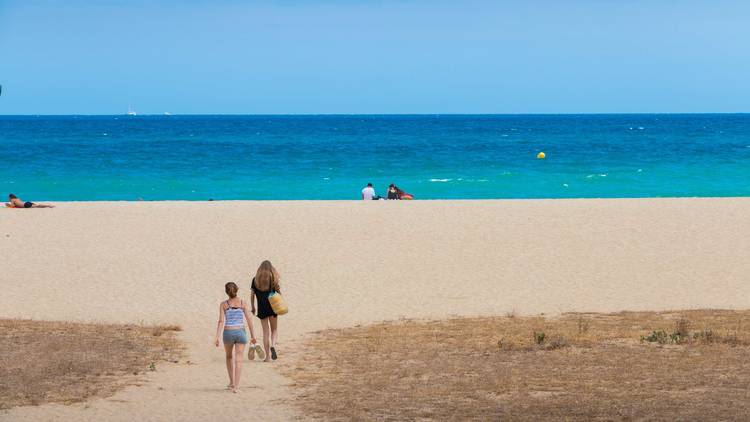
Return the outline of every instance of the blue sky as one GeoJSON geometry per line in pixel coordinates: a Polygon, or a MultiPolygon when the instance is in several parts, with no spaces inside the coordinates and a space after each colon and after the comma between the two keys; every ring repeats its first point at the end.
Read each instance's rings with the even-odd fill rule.
{"type": "Polygon", "coordinates": [[[462,1],[220,1],[71,1],[0,0],[0,114],[118,114],[126,112],[129,104],[140,113],[270,113],[554,113],[605,112],[750,112],[750,2],[744,1],[462,1]]]}

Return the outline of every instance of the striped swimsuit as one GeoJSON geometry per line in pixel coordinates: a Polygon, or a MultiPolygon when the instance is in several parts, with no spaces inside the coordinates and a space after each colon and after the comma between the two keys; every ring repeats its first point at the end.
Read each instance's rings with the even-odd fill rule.
{"type": "Polygon", "coordinates": [[[224,310],[225,320],[225,328],[223,334],[223,340],[224,344],[247,344],[247,338],[244,326],[244,304],[241,300],[241,307],[232,307],[227,300],[226,304],[227,308],[224,310]],[[241,327],[241,329],[230,329],[227,327],[241,327]]]}
{"type": "Polygon", "coordinates": [[[232,307],[227,300],[227,307],[225,310],[225,326],[233,327],[238,326],[244,326],[244,313],[242,300],[240,307],[232,307]]]}

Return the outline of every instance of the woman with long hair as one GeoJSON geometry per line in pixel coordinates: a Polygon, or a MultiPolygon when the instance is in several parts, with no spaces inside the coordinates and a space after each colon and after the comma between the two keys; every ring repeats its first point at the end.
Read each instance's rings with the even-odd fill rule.
{"type": "Polygon", "coordinates": [[[249,311],[246,303],[237,297],[238,289],[237,283],[230,282],[225,284],[225,291],[229,299],[220,303],[219,316],[215,340],[215,346],[219,348],[219,334],[223,332],[222,337],[225,349],[226,357],[226,364],[229,377],[229,384],[227,388],[231,390],[235,393],[239,392],[239,388],[244,348],[247,343],[247,336],[245,330],[244,323],[246,320],[250,331],[252,343],[256,342],[253,326],[249,311]]]}
{"type": "Polygon", "coordinates": [[[260,265],[256,272],[251,284],[251,298],[252,312],[256,314],[256,301],[257,303],[257,317],[261,320],[261,324],[263,332],[263,343],[265,351],[265,362],[277,359],[276,346],[278,335],[278,318],[269,301],[269,294],[273,292],[281,293],[280,288],[280,278],[279,274],[270,261],[264,260],[260,265]]]}

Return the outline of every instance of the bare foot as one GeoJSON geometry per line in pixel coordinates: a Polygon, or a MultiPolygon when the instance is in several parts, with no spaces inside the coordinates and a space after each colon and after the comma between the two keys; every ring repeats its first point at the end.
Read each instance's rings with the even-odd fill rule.
{"type": "Polygon", "coordinates": [[[228,385],[227,385],[226,389],[231,390],[235,389],[234,388],[234,385],[230,384],[228,385]]]}
{"type": "Polygon", "coordinates": [[[235,388],[231,391],[233,391],[233,393],[240,393],[240,389],[239,388],[235,388]]]}

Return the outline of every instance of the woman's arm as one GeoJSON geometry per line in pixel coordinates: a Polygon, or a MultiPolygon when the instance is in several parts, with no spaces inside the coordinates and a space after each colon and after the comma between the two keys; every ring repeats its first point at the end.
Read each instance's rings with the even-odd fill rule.
{"type": "Polygon", "coordinates": [[[243,309],[245,317],[246,320],[250,331],[251,339],[253,344],[256,343],[256,339],[255,335],[251,316],[252,314],[248,312],[248,308],[246,303],[243,303],[243,309]]]}
{"type": "Polygon", "coordinates": [[[256,298],[255,291],[253,288],[251,291],[251,301],[250,299],[252,310],[251,314],[255,315],[256,311],[256,298]]]}
{"type": "Polygon", "coordinates": [[[217,325],[217,327],[215,339],[215,347],[219,347],[220,343],[219,340],[219,336],[221,332],[223,329],[225,321],[224,316],[224,311],[223,307],[224,303],[222,302],[219,307],[219,319],[217,325]]]}

